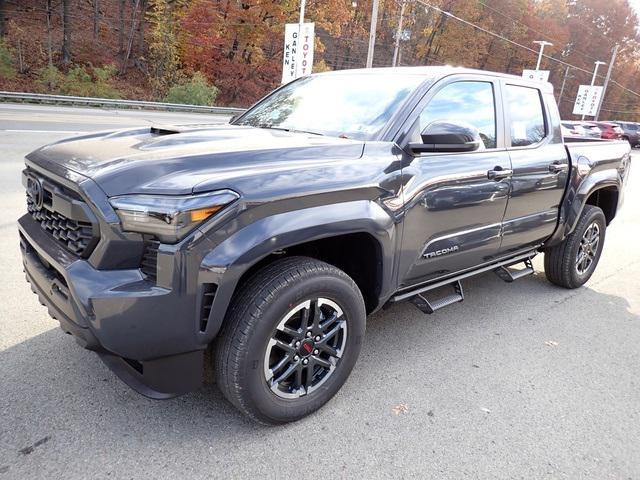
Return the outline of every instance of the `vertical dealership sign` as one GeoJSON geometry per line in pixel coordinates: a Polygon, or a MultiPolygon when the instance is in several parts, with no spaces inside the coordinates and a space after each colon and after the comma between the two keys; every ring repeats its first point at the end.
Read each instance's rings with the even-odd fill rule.
{"type": "Polygon", "coordinates": [[[575,115],[582,115],[595,116],[602,93],[603,87],[601,86],[580,85],[572,113],[575,115]]]}
{"type": "Polygon", "coordinates": [[[313,61],[314,39],[314,23],[294,24],[285,24],[285,30],[283,62],[282,84],[287,83],[299,77],[310,74],[312,70],[313,61]]]}

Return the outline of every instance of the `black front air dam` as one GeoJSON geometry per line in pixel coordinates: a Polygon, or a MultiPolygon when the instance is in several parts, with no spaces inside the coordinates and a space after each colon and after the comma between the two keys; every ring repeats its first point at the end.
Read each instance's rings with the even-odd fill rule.
{"type": "MultiPolygon", "coordinates": [[[[105,364],[129,386],[145,396],[158,399],[169,398],[198,389],[202,385],[204,347],[188,341],[193,338],[194,318],[191,332],[185,327],[179,328],[181,319],[192,319],[165,306],[173,300],[173,292],[134,282],[134,288],[127,288],[126,280],[133,275],[130,271],[102,271],[92,269],[87,262],[68,253],[33,221],[27,214],[19,220],[20,242],[25,275],[33,290],[53,318],[58,320],[63,331],[70,334],[84,347],[98,352],[105,364]],[[172,332],[175,340],[171,345],[191,346],[178,351],[160,348],[172,332]],[[118,284],[124,278],[126,283],[118,284]]],[[[190,310],[195,312],[195,304],[190,310]]]]}
{"type": "Polygon", "coordinates": [[[204,356],[204,350],[191,352],[142,362],[122,358],[104,351],[98,351],[99,356],[112,372],[131,388],[142,395],[154,399],[168,399],[197,389],[201,386],[204,356]]]}

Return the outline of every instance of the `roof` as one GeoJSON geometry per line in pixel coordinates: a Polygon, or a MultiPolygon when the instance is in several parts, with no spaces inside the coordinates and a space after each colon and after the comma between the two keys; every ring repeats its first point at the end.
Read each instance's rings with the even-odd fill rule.
{"type": "Polygon", "coordinates": [[[349,69],[322,72],[314,75],[344,75],[351,74],[374,75],[420,75],[426,78],[441,78],[449,75],[458,74],[464,74],[483,75],[502,78],[526,85],[538,87],[545,85],[544,91],[553,91],[553,85],[548,82],[540,82],[528,80],[519,76],[498,72],[445,65],[443,66],[419,66],[385,67],[349,69]]]}

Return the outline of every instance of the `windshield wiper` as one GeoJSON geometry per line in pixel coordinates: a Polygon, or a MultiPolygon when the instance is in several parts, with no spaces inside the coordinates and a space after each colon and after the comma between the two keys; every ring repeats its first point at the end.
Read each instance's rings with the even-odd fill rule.
{"type": "Polygon", "coordinates": [[[284,131],[292,133],[304,133],[313,135],[324,136],[324,134],[322,133],[310,131],[295,129],[293,128],[277,127],[265,124],[261,124],[257,126],[259,127],[257,128],[264,128],[277,130],[284,131]]]}

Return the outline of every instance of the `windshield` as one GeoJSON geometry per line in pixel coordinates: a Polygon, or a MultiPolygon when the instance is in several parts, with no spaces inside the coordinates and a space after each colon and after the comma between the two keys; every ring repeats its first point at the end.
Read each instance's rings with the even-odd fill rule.
{"type": "Polygon", "coordinates": [[[236,124],[267,128],[273,128],[366,140],[372,139],[383,127],[411,92],[425,80],[424,76],[417,75],[342,73],[334,75],[321,75],[306,77],[287,85],[249,110],[236,124]]]}

